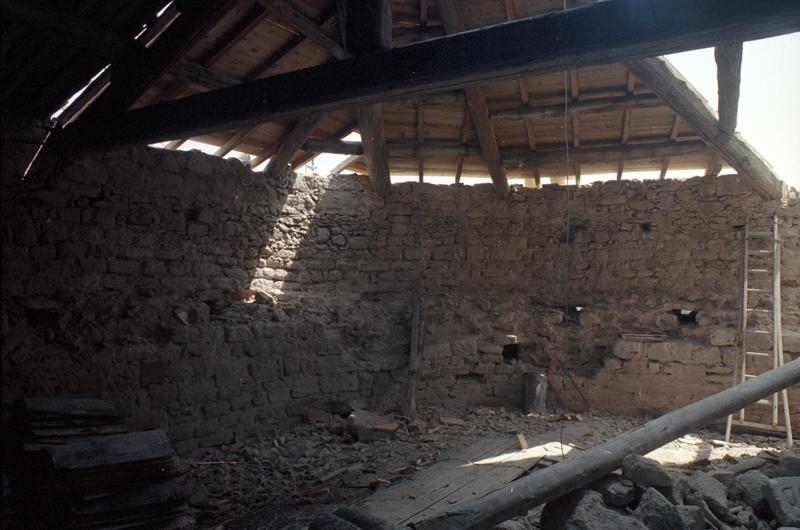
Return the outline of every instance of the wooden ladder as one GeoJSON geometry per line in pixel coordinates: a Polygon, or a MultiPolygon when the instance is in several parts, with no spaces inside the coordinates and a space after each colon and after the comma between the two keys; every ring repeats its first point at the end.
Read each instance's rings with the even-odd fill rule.
{"type": "MultiPolygon", "coordinates": [[[[777,216],[773,216],[771,230],[751,231],[748,221],[744,227],[742,242],[741,289],[740,293],[741,307],[739,337],[741,347],[734,370],[734,385],[742,383],[748,379],[756,377],[761,373],[752,373],[756,358],[772,357],[772,369],[784,365],[784,357],[782,344],[780,270],[781,266],[779,229],[777,216]],[[772,352],[754,351],[748,346],[749,338],[758,335],[772,334],[772,352]],[[765,320],[754,317],[754,315],[771,315],[771,329],[757,328],[765,320]],[[770,297],[772,303],[770,309],[769,302],[770,297]]],[[[785,434],[787,447],[792,447],[793,441],[787,389],[783,389],[769,398],[760,400],[753,405],[771,406],[771,424],[747,421],[745,408],[727,417],[725,443],[730,441],[731,431],[734,426],[775,433],[785,434]],[[779,425],[779,401],[781,402],[784,421],[783,425],[779,425]]]]}

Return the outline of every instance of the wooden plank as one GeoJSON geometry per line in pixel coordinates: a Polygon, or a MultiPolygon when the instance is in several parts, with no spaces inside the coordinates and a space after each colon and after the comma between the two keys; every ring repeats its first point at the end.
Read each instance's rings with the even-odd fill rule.
{"type": "Polygon", "coordinates": [[[128,465],[161,459],[169,459],[175,456],[174,450],[165,433],[161,430],[152,430],[148,431],[82,438],[65,445],[52,445],[47,451],[56,469],[63,471],[77,471],[106,466],[128,465]]]}
{"type": "Polygon", "coordinates": [[[720,135],[720,124],[713,110],[699,93],[665,58],[648,58],[630,62],[629,66],[636,76],[650,87],[663,101],[669,105],[708,143],[716,148],[724,159],[763,196],[769,198],[778,198],[782,196],[784,184],[775,173],[771,166],[747,143],[738,134],[720,135]]]}
{"type": "Polygon", "coordinates": [[[411,519],[422,510],[444,498],[452,491],[462,485],[468,483],[485,468],[468,465],[473,462],[491,458],[505,453],[513,447],[513,440],[506,438],[476,438],[473,443],[462,449],[457,451],[449,459],[438,462],[407,480],[377,492],[365,500],[361,507],[366,512],[385,519],[389,522],[400,524],[411,519]]]}
{"type": "MultiPolygon", "coordinates": [[[[648,94],[641,95],[606,97],[587,99],[568,103],[567,110],[568,116],[589,112],[607,112],[621,110],[629,110],[635,108],[654,108],[664,105],[657,96],[648,94]]],[[[563,104],[532,106],[500,110],[492,113],[491,117],[493,121],[528,119],[537,119],[564,115],[565,108],[563,104]]]]}
{"type": "MultiPolygon", "coordinates": [[[[496,192],[501,196],[508,195],[509,189],[505,168],[502,161],[494,129],[485,95],[480,87],[467,87],[464,92],[471,114],[473,126],[481,148],[484,160],[496,192]]],[[[443,24],[447,33],[458,33],[465,31],[465,25],[459,8],[453,0],[439,0],[439,9],[443,24]]]]}
{"type": "Polygon", "coordinates": [[[321,116],[320,114],[310,114],[297,122],[288,135],[284,138],[280,147],[277,152],[270,160],[265,170],[266,175],[271,178],[276,178],[281,176],[288,168],[288,163],[296,151],[300,150],[303,144],[312,132],[318,123],[321,116]]]}
{"type": "Polygon", "coordinates": [[[276,15],[301,34],[313,41],[322,47],[332,55],[338,59],[342,59],[348,56],[341,44],[336,40],[321,29],[315,22],[310,19],[290,2],[286,0],[257,0],[258,3],[276,15]]]}
{"type": "Polygon", "coordinates": [[[800,3],[793,0],[775,0],[766,4],[737,0],[610,0],[577,9],[528,18],[310,68],[134,110],[113,118],[114,127],[102,127],[103,135],[91,135],[99,128],[97,123],[73,126],[76,137],[93,141],[96,147],[139,142],[150,142],[237,128],[244,125],[352,105],[372,103],[392,98],[476,85],[525,73],[532,75],[597,64],[605,64],[633,58],[687,50],[718,44],[732,39],[749,40],[800,30],[800,3]]]}

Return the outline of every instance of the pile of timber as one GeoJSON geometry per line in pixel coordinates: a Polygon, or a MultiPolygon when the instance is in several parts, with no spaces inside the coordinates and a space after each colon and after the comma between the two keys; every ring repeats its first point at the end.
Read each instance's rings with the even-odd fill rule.
{"type": "Polygon", "coordinates": [[[66,398],[21,399],[13,405],[10,422],[10,445],[6,446],[13,504],[22,524],[35,528],[135,529],[140,528],[180,529],[194,527],[194,519],[190,516],[186,495],[175,479],[181,475],[180,463],[172,445],[163,430],[129,432],[122,422],[122,416],[111,403],[101,400],[66,398]]]}

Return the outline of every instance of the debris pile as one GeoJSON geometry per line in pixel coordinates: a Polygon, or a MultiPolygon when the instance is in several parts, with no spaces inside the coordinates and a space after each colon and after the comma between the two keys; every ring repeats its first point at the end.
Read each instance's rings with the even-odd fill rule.
{"type": "Polygon", "coordinates": [[[26,399],[16,402],[11,413],[11,438],[7,448],[11,498],[22,524],[37,528],[125,528],[154,527],[174,529],[191,528],[195,522],[189,511],[186,494],[175,479],[181,474],[179,462],[172,445],[163,430],[128,432],[122,421],[122,415],[108,402],[94,399],[53,398],[49,399],[26,399]]]}
{"type": "Polygon", "coordinates": [[[547,504],[542,511],[539,526],[542,530],[561,530],[567,528],[642,530],[732,530],[736,529],[769,530],[776,528],[800,527],[800,454],[788,451],[781,454],[765,450],[760,456],[740,459],[730,458],[720,463],[690,470],[663,466],[654,460],[636,455],[628,455],[623,462],[621,473],[609,476],[584,489],[579,490],[547,504]]]}

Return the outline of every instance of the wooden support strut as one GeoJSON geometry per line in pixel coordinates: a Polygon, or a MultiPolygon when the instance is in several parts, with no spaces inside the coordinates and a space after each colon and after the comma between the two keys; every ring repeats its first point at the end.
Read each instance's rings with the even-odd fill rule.
{"type": "Polygon", "coordinates": [[[296,151],[300,149],[303,144],[316,126],[320,118],[320,114],[310,114],[299,121],[284,139],[278,151],[270,160],[265,171],[268,177],[279,177],[287,168],[289,161],[296,151]]]}
{"type": "MultiPolygon", "coordinates": [[[[465,94],[475,131],[482,151],[483,157],[496,192],[501,196],[507,195],[509,191],[508,181],[500,153],[486,98],[480,87],[470,87],[465,89],[465,94]]],[[[459,9],[454,0],[439,0],[440,13],[445,30],[449,33],[462,33],[466,28],[459,9]]]]}
{"type": "Polygon", "coordinates": [[[597,64],[603,64],[715,45],[733,39],[749,40],[793,32],[800,29],[800,4],[794,0],[775,0],[764,4],[740,0],[608,0],[577,9],[529,18],[347,59],[253,81],[220,90],[207,92],[122,113],[113,117],[114,127],[102,127],[97,123],[74,124],[74,136],[87,146],[104,147],[133,143],[145,143],[238,128],[245,125],[322,111],[480,84],[525,74],[535,75],[597,64]]]}
{"type": "Polygon", "coordinates": [[[632,454],[643,455],[676,439],[703,427],[716,420],[800,382],[800,359],[797,359],[738,385],[664,415],[603,444],[518,480],[479,499],[450,507],[445,513],[415,524],[416,530],[476,530],[488,528],[519,515],[524,515],[530,509],[587,485],[619,468],[625,456],[632,454]]]}
{"type": "MultiPolygon", "coordinates": [[[[352,0],[338,0],[337,4],[341,31],[347,51],[356,55],[391,48],[391,0],[377,0],[370,2],[365,6],[352,0]]],[[[357,106],[356,111],[368,172],[368,176],[373,189],[378,195],[385,196],[391,192],[391,180],[389,166],[389,154],[385,144],[382,103],[372,103],[357,106]]]]}
{"type": "MultiPolygon", "coordinates": [[[[714,51],[717,68],[718,101],[719,133],[720,137],[728,137],[735,132],[738,114],[738,107],[740,91],[741,71],[743,44],[740,42],[735,44],[725,44],[716,47],[714,51]]],[[[711,153],[711,158],[706,174],[711,175],[718,175],[722,167],[722,160],[720,154],[716,151],[711,153]]]]}
{"type": "Polygon", "coordinates": [[[343,59],[349,55],[337,40],[326,33],[313,21],[300,11],[291,3],[286,0],[257,0],[260,5],[277,14],[280,19],[306,37],[316,43],[338,59],[343,59]]]}

